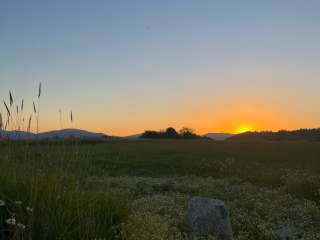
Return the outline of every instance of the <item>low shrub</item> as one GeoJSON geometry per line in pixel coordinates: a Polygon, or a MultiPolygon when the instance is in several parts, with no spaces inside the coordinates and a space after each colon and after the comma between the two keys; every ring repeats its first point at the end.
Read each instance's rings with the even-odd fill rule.
{"type": "Polygon", "coordinates": [[[309,174],[302,172],[298,171],[294,171],[296,172],[289,172],[284,176],[280,179],[282,180],[285,191],[295,196],[302,198],[304,198],[318,202],[320,201],[320,176],[313,176],[309,174]]]}

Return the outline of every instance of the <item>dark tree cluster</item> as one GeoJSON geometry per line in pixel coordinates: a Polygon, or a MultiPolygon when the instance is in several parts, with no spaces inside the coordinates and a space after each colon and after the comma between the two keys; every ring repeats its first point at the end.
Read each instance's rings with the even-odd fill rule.
{"type": "Polygon", "coordinates": [[[291,131],[285,130],[281,130],[277,132],[266,131],[262,132],[248,132],[236,135],[228,139],[229,140],[239,140],[243,141],[252,140],[259,140],[280,141],[297,141],[301,140],[308,141],[320,141],[320,128],[316,128],[318,129],[302,129],[291,131]]]}
{"type": "Polygon", "coordinates": [[[163,131],[151,131],[149,130],[144,132],[141,136],[141,138],[158,139],[196,139],[203,138],[195,133],[193,129],[185,127],[180,130],[179,133],[174,129],[174,128],[170,127],[163,131]]]}

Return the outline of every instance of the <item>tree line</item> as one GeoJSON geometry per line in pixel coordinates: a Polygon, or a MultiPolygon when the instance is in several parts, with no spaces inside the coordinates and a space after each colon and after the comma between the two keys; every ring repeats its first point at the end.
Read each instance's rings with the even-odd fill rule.
{"type": "Polygon", "coordinates": [[[260,140],[281,141],[295,141],[299,140],[312,141],[320,141],[320,128],[315,128],[317,129],[302,129],[290,131],[286,130],[281,130],[277,132],[266,131],[262,132],[248,132],[236,135],[228,139],[229,140],[260,140]]]}
{"type": "Polygon", "coordinates": [[[149,130],[145,131],[141,136],[141,138],[158,139],[198,139],[203,137],[201,136],[196,134],[194,130],[190,128],[186,127],[184,127],[178,132],[172,127],[168,127],[167,129],[159,131],[155,131],[149,130]]]}

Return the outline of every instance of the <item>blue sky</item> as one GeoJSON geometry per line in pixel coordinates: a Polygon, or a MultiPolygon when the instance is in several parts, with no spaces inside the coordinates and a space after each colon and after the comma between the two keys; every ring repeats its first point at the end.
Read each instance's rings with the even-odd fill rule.
{"type": "Polygon", "coordinates": [[[233,131],[240,124],[247,124],[258,130],[307,127],[318,127],[320,119],[320,73],[320,30],[319,0],[258,1],[199,1],[195,0],[147,1],[88,1],[81,0],[29,1],[1,0],[0,7],[0,96],[6,99],[9,88],[13,91],[16,98],[25,98],[29,108],[36,95],[38,82],[42,81],[44,92],[41,102],[41,123],[42,131],[59,127],[59,108],[64,112],[64,127],[70,127],[67,118],[69,110],[74,110],[76,127],[114,134],[125,135],[149,129],[161,129],[170,125],[178,128],[187,125],[201,132],[214,131],[233,131]]]}

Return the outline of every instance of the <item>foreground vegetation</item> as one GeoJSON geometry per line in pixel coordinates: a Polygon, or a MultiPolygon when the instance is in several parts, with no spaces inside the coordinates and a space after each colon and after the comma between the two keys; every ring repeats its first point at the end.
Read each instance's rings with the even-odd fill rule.
{"type": "Polygon", "coordinates": [[[306,232],[305,239],[320,239],[320,211],[319,207],[320,191],[320,142],[217,142],[205,140],[169,140],[115,141],[106,142],[94,141],[82,142],[71,140],[65,141],[31,142],[18,141],[12,142],[0,141],[0,221],[0,239],[174,239],[191,239],[189,229],[184,220],[186,202],[193,196],[205,196],[224,200],[230,210],[235,239],[259,240],[272,239],[271,229],[280,226],[294,226],[303,228],[306,232]]]}

